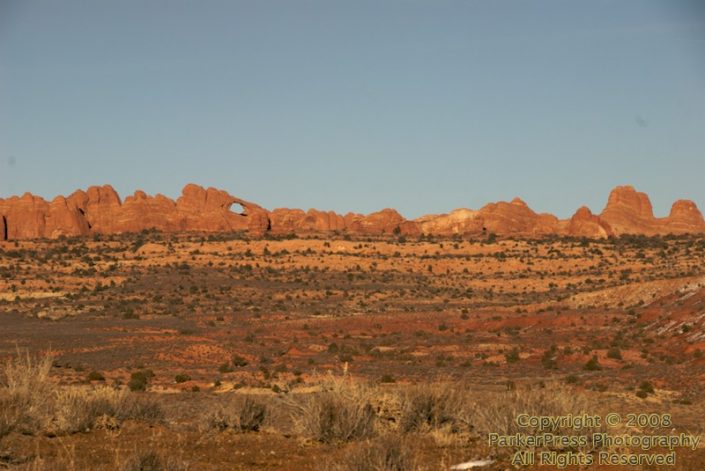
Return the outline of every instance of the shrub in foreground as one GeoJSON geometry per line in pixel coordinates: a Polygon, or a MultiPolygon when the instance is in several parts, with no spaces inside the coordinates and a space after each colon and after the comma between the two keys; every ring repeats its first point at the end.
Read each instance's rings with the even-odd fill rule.
{"type": "Polygon", "coordinates": [[[445,383],[438,384],[425,384],[415,386],[407,390],[403,396],[401,419],[400,425],[403,432],[420,431],[445,427],[457,432],[463,429],[469,430],[472,412],[472,405],[467,397],[464,388],[445,383]]]}
{"type": "Polygon", "coordinates": [[[128,386],[131,391],[145,391],[147,388],[150,379],[154,376],[151,370],[143,370],[132,373],[129,381],[128,386]]]}
{"type": "Polygon", "coordinates": [[[413,447],[398,435],[388,435],[372,442],[368,441],[354,446],[337,461],[325,463],[321,469],[333,471],[406,471],[419,469],[419,463],[413,447]]]}
{"type": "Polygon", "coordinates": [[[220,407],[210,414],[207,419],[207,423],[208,427],[222,431],[229,428],[241,432],[254,432],[259,431],[267,416],[267,407],[263,404],[247,396],[244,400],[237,398],[231,400],[225,405],[220,407]]]}
{"type": "Polygon", "coordinates": [[[375,433],[376,414],[370,400],[371,395],[369,391],[364,385],[353,382],[347,378],[337,379],[330,378],[321,392],[306,396],[293,403],[293,421],[300,434],[311,439],[325,443],[332,443],[363,439],[370,437],[375,433]]]}
{"type": "Polygon", "coordinates": [[[166,456],[162,453],[150,450],[146,451],[134,451],[118,462],[116,468],[120,471],[186,471],[190,469],[189,464],[173,456],[166,456]]]}
{"type": "Polygon", "coordinates": [[[0,383],[0,438],[14,431],[27,434],[43,433],[47,435],[54,435],[87,431],[101,424],[107,427],[118,427],[121,420],[128,419],[159,420],[163,417],[162,410],[155,401],[133,395],[127,391],[106,386],[91,387],[87,386],[69,386],[57,388],[50,380],[49,375],[53,359],[49,356],[36,360],[26,355],[20,355],[4,364],[1,370],[0,383]]]}
{"type": "MultiPolygon", "coordinates": [[[[538,434],[545,433],[551,433],[559,435],[569,435],[575,431],[567,427],[558,427],[550,429],[543,429],[539,427],[520,427],[515,419],[521,414],[527,414],[531,416],[566,416],[570,414],[577,416],[584,414],[596,414],[604,409],[603,405],[594,401],[586,394],[582,393],[571,387],[560,383],[550,383],[541,388],[535,388],[524,387],[509,391],[489,395],[477,408],[474,415],[474,426],[481,434],[496,433],[503,435],[512,435],[516,433],[538,434]]],[[[590,434],[605,431],[599,427],[585,427],[582,431],[586,434],[590,434]]]]}

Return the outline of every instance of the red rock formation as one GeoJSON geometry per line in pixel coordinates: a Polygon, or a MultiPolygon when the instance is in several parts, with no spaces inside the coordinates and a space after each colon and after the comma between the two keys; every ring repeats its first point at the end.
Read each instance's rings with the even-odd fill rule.
{"type": "Polygon", "coordinates": [[[116,223],[120,229],[120,232],[136,232],[141,230],[154,228],[165,231],[183,231],[188,229],[184,217],[177,212],[176,205],[174,201],[160,194],[153,196],[149,196],[145,192],[138,190],[131,196],[126,197],[124,203],[121,205],[116,223]]]}
{"type": "Polygon", "coordinates": [[[369,235],[409,235],[430,234],[441,235],[494,233],[498,235],[537,236],[556,234],[590,237],[604,237],[626,233],[646,234],[689,233],[705,233],[705,219],[692,201],[680,200],[673,204],[669,217],[658,219],[654,217],[648,197],[629,186],[617,187],[611,193],[606,207],[600,215],[594,215],[585,207],[579,209],[570,220],[559,221],[554,215],[535,213],[519,197],[509,202],[490,203],[479,210],[457,209],[448,214],[424,216],[413,221],[407,220],[393,209],[386,209],[366,215],[350,213],[343,216],[331,211],[279,209],[270,212],[255,204],[232,196],[225,191],[188,184],[176,202],[162,195],[150,196],[139,190],[123,201],[110,185],[89,187],[86,191],[78,190],[67,198],[59,196],[50,203],[29,193],[0,200],[0,240],[29,239],[33,238],[88,235],[94,233],[136,232],[152,228],[168,232],[185,231],[209,232],[230,231],[246,231],[256,236],[269,231],[278,234],[296,234],[341,232],[369,235]],[[241,206],[241,212],[231,211],[233,205],[241,206]]]}
{"type": "Polygon", "coordinates": [[[432,215],[423,216],[415,220],[423,234],[450,235],[460,235],[477,234],[482,232],[483,225],[483,221],[478,212],[470,209],[461,208],[452,211],[448,214],[432,215]]]}
{"type": "Polygon", "coordinates": [[[101,187],[95,186],[89,187],[87,191],[78,190],[68,197],[69,202],[76,207],[83,213],[88,224],[93,232],[102,233],[112,233],[125,232],[122,227],[118,224],[117,218],[121,208],[121,203],[118,193],[109,185],[105,185],[101,187]]]}
{"type": "Polygon", "coordinates": [[[176,209],[178,213],[184,216],[185,220],[184,226],[190,230],[201,231],[213,231],[218,232],[247,230],[249,222],[247,217],[243,214],[237,214],[229,210],[236,199],[227,193],[213,188],[205,189],[196,185],[190,184],[183,188],[182,195],[176,202],[176,209]]]}
{"type": "Polygon", "coordinates": [[[226,192],[213,188],[204,189],[194,184],[185,185],[181,195],[176,202],[176,212],[185,219],[179,223],[189,231],[217,232],[222,231],[248,231],[252,234],[261,235],[270,229],[269,217],[267,211],[256,204],[234,197],[226,192]],[[242,213],[236,213],[230,210],[233,204],[239,205],[242,209],[242,213]]]}
{"type": "Polygon", "coordinates": [[[278,234],[292,234],[299,230],[303,233],[306,232],[305,227],[302,221],[306,218],[306,212],[300,209],[276,208],[269,214],[272,232],[278,234]]]}
{"type": "Polygon", "coordinates": [[[56,238],[62,236],[87,236],[90,232],[90,228],[81,210],[74,205],[64,197],[58,195],[49,205],[49,210],[45,218],[45,227],[42,236],[52,238],[56,238]]]}
{"type": "Polygon", "coordinates": [[[295,233],[302,234],[316,232],[345,231],[345,221],[343,217],[332,211],[327,212],[310,209],[306,212],[300,209],[277,208],[269,214],[271,223],[271,229],[273,233],[282,234],[288,234],[295,233]]]}
{"type": "Polygon", "coordinates": [[[321,211],[314,209],[309,209],[302,222],[304,230],[307,228],[314,231],[345,231],[345,220],[342,216],[332,211],[321,211]]]}
{"type": "Polygon", "coordinates": [[[45,217],[49,210],[49,206],[46,201],[29,193],[25,193],[22,197],[13,196],[3,201],[0,209],[0,213],[4,218],[6,224],[7,240],[27,239],[43,237],[45,232],[45,217]]]}
{"type": "Polygon", "coordinates": [[[531,210],[520,198],[516,198],[510,202],[500,202],[487,204],[478,211],[466,209],[457,209],[450,213],[432,216],[425,216],[416,220],[423,233],[443,235],[462,234],[469,235],[487,233],[493,233],[503,235],[523,235],[530,236],[559,233],[561,229],[560,222],[555,216],[548,214],[538,214],[531,210]]]}
{"type": "Polygon", "coordinates": [[[422,234],[421,229],[418,224],[414,221],[407,221],[400,222],[399,226],[399,234],[406,236],[418,236],[422,234]]]}
{"type": "Polygon", "coordinates": [[[593,238],[606,238],[613,234],[612,229],[608,223],[604,221],[598,216],[593,214],[588,207],[583,206],[577,210],[570,220],[567,229],[567,234],[573,236],[593,238]]]}
{"type": "Polygon", "coordinates": [[[705,232],[705,219],[693,201],[687,200],[678,200],[672,206],[669,216],[664,221],[664,225],[667,231],[676,234],[688,233],[705,232]]]}
{"type": "Polygon", "coordinates": [[[416,235],[420,234],[418,226],[412,221],[407,221],[396,211],[392,209],[387,209],[367,215],[349,213],[343,216],[331,211],[325,212],[311,209],[306,212],[299,209],[278,208],[269,213],[272,233],[287,234],[291,233],[302,234],[321,232],[347,232],[359,234],[379,235],[384,234],[393,234],[416,235]]]}
{"type": "Polygon", "coordinates": [[[653,214],[652,206],[648,197],[645,193],[638,192],[631,186],[619,186],[612,190],[605,208],[600,215],[600,218],[608,223],[617,235],[626,233],[651,235],[659,233],[659,226],[657,221],[653,214]]]}
{"type": "Polygon", "coordinates": [[[531,235],[554,234],[558,232],[558,220],[555,216],[548,214],[538,214],[531,210],[526,203],[519,198],[515,198],[510,203],[504,202],[492,203],[488,204],[479,210],[479,217],[483,222],[483,230],[497,234],[517,235],[521,234],[526,235],[531,235]]]}
{"type": "MultiPolygon", "coordinates": [[[[395,210],[388,208],[365,216],[359,214],[349,213],[345,216],[346,226],[347,230],[354,233],[374,235],[401,233],[402,228],[401,226],[406,220],[395,210]]],[[[404,225],[405,231],[413,231],[412,226],[404,225]]]]}
{"type": "Polygon", "coordinates": [[[162,195],[150,196],[139,190],[122,203],[116,191],[109,184],[101,187],[93,186],[86,191],[78,190],[67,198],[57,197],[50,203],[28,193],[19,198],[15,197],[0,201],[0,215],[3,221],[0,233],[3,237],[11,240],[32,238],[87,235],[91,233],[111,233],[134,232],[152,228],[164,231],[199,231],[208,232],[241,230],[260,235],[269,230],[269,219],[267,211],[257,205],[234,197],[223,191],[210,188],[206,190],[196,185],[186,185],[181,196],[176,202],[162,195]],[[242,213],[234,213],[229,209],[235,203],[243,208],[242,213]]]}

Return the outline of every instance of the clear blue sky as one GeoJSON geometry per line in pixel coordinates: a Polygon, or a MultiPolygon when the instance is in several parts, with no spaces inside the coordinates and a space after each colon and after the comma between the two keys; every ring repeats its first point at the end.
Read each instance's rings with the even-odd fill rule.
{"type": "Polygon", "coordinates": [[[271,209],[282,206],[368,212],[393,206],[409,217],[522,196],[534,209],[568,217],[582,203],[600,212],[613,185],[630,183],[651,195],[657,215],[665,215],[676,197],[691,198],[705,210],[705,2],[668,0],[512,1],[490,0],[211,1],[155,0],[0,0],[0,197],[30,191],[48,198],[94,184],[112,183],[123,197],[138,188],[175,197],[186,182],[219,187],[271,209]]]}

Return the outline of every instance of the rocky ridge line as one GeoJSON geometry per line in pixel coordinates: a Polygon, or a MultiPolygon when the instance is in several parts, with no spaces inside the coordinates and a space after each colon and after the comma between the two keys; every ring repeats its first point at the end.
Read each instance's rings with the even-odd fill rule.
{"type": "Polygon", "coordinates": [[[414,220],[407,220],[394,209],[386,209],[366,215],[355,213],[340,214],[330,211],[279,208],[269,211],[256,204],[237,198],[222,190],[187,184],[176,201],[159,194],[151,196],[139,190],[122,201],[116,191],[109,185],[89,187],[86,191],[78,190],[67,197],[58,196],[50,202],[29,193],[0,200],[0,241],[135,232],[147,229],[156,229],[166,232],[223,232],[244,231],[256,237],[266,233],[279,234],[345,233],[364,235],[452,235],[475,236],[488,235],[538,237],[550,235],[565,235],[594,238],[602,238],[624,234],[663,235],[669,234],[705,233],[705,220],[693,201],[677,200],[666,218],[655,218],[648,196],[630,186],[619,186],[610,193],[606,207],[600,214],[593,214],[588,207],[581,207],[569,220],[561,220],[551,214],[535,212],[519,197],[509,202],[490,203],[478,210],[460,208],[446,214],[426,215],[414,220]],[[241,212],[233,212],[233,205],[241,206],[241,212]]]}

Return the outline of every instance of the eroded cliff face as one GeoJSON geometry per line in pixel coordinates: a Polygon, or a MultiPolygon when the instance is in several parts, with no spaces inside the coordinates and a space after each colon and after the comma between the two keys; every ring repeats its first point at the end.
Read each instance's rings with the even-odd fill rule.
{"type": "Polygon", "coordinates": [[[632,186],[619,186],[611,191],[606,207],[600,215],[600,219],[610,225],[616,235],[629,233],[649,235],[666,234],[700,233],[705,231],[705,222],[701,213],[693,201],[685,200],[679,200],[674,203],[669,216],[662,218],[654,217],[651,203],[648,196],[644,193],[636,191],[632,186]]]}
{"type": "Polygon", "coordinates": [[[609,224],[598,216],[593,214],[588,207],[583,206],[577,210],[575,214],[571,218],[567,226],[567,234],[572,236],[594,238],[605,238],[615,234],[609,224]]]}
{"type": "Polygon", "coordinates": [[[317,232],[327,232],[344,231],[346,226],[344,217],[331,211],[321,211],[314,209],[310,209],[306,211],[299,209],[277,208],[269,214],[272,232],[278,234],[310,233],[317,232]]]}
{"type": "Polygon", "coordinates": [[[244,231],[257,237],[269,232],[276,234],[345,233],[365,235],[460,235],[475,236],[491,233],[507,236],[539,237],[552,234],[599,238],[628,233],[650,235],[662,234],[705,233],[705,220],[694,202],[687,200],[675,201],[668,217],[655,218],[649,197],[630,186],[619,186],[610,193],[606,207],[598,216],[582,206],[569,220],[561,220],[550,214],[537,213],[519,198],[506,202],[490,203],[478,210],[459,208],[447,214],[429,215],[413,220],[407,220],[395,210],[389,208],[366,215],[354,213],[340,214],[330,211],[291,209],[281,208],[270,211],[218,189],[189,184],[183,188],[181,196],[175,201],[162,195],[151,196],[139,190],[123,201],[111,185],[93,186],[84,191],[80,189],[67,197],[59,196],[50,202],[29,193],[0,200],[0,240],[9,240],[133,232],[154,228],[166,232],[221,232],[244,231]]]}
{"type": "Polygon", "coordinates": [[[145,229],[156,229],[167,232],[188,231],[208,232],[231,231],[248,231],[253,234],[260,235],[269,230],[268,212],[259,206],[232,196],[224,191],[190,184],[183,189],[182,196],[174,201],[162,195],[150,196],[142,191],[137,191],[122,202],[116,191],[109,185],[89,187],[86,191],[78,190],[66,198],[59,196],[49,203],[39,197],[29,194],[0,201],[0,215],[3,225],[0,230],[7,240],[41,238],[56,238],[60,236],[74,236],[131,232],[138,232],[145,229]],[[231,210],[232,205],[238,205],[241,211],[237,213],[231,210]]]}
{"type": "Polygon", "coordinates": [[[548,234],[558,234],[561,230],[560,221],[553,215],[535,213],[521,198],[515,198],[510,202],[501,201],[487,204],[478,211],[463,208],[457,209],[448,214],[424,216],[414,221],[420,226],[422,232],[427,234],[446,235],[458,234],[463,235],[476,235],[486,233],[492,233],[500,235],[514,235],[537,236],[548,234]]]}
{"type": "Polygon", "coordinates": [[[8,240],[34,238],[43,236],[46,229],[46,218],[49,214],[49,204],[43,199],[27,193],[20,197],[14,196],[0,202],[0,214],[4,221],[4,232],[6,232],[8,240]]]}
{"type": "Polygon", "coordinates": [[[631,186],[619,186],[610,193],[607,204],[600,215],[600,219],[607,222],[612,227],[616,234],[629,233],[636,233],[649,235],[658,233],[656,217],[654,217],[651,203],[646,193],[638,192],[631,186]]]}
{"type": "Polygon", "coordinates": [[[705,232],[705,219],[693,201],[687,200],[678,200],[673,204],[669,215],[665,220],[664,225],[670,232],[677,233],[694,233],[705,232]]]}
{"type": "Polygon", "coordinates": [[[645,193],[637,192],[632,186],[620,186],[611,191],[606,208],[599,215],[593,214],[588,207],[582,207],[568,220],[558,220],[555,216],[548,214],[539,214],[530,209],[521,199],[517,198],[510,202],[489,203],[478,211],[466,209],[458,209],[448,214],[425,216],[415,220],[423,233],[444,235],[461,234],[473,235],[482,232],[490,232],[501,235],[539,236],[552,234],[596,238],[604,238],[615,235],[626,234],[661,235],[668,234],[701,233],[705,232],[705,220],[694,202],[687,200],[679,200],[674,203],[669,216],[664,218],[654,218],[651,202],[645,193]]]}

